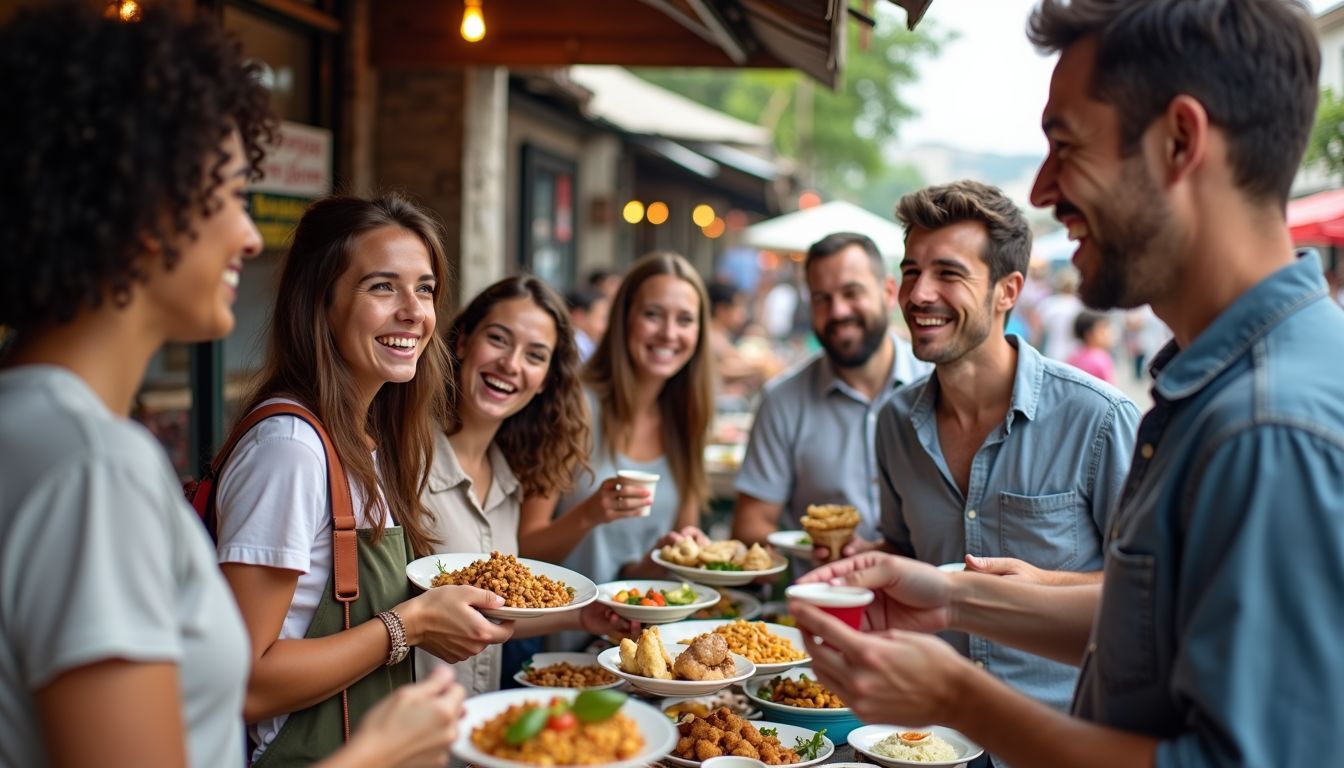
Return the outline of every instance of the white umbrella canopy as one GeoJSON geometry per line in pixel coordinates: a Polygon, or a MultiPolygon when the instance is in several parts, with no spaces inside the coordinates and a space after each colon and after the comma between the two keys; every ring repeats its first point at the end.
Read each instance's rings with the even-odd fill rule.
{"type": "Polygon", "coordinates": [[[783,215],[748,226],[744,231],[743,243],[749,246],[768,250],[804,252],[813,244],[829,234],[840,232],[852,232],[865,235],[874,241],[883,257],[890,261],[898,261],[904,253],[904,231],[898,224],[845,201],[833,201],[810,208],[783,215]]]}

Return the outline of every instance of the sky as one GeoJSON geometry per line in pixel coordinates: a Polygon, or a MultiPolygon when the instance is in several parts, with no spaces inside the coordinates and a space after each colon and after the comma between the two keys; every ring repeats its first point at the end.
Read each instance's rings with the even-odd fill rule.
{"type": "MultiPolygon", "coordinates": [[[[922,61],[919,82],[908,87],[902,95],[921,114],[901,127],[900,143],[907,146],[933,142],[968,150],[1043,156],[1046,146],[1038,124],[1046,98],[1054,57],[1040,57],[1025,39],[1025,22],[1036,0],[934,0],[922,23],[931,22],[942,29],[959,32],[958,39],[945,45],[937,58],[922,61]]],[[[1316,14],[1336,5],[1341,0],[1308,0],[1308,4],[1316,14]]]]}

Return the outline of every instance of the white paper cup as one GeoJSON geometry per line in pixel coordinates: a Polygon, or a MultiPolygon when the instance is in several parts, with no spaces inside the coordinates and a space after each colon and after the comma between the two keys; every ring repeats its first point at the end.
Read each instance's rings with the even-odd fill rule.
{"type": "Polygon", "coordinates": [[[639,516],[648,516],[651,512],[656,487],[661,475],[633,470],[618,470],[617,476],[623,484],[647,489],[650,493],[649,504],[639,510],[639,516]]]}

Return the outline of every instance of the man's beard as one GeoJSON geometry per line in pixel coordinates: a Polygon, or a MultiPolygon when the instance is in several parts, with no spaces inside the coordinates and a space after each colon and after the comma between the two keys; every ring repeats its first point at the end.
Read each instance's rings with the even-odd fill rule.
{"type": "Polygon", "coordinates": [[[885,315],[879,314],[874,320],[858,316],[848,320],[829,322],[818,336],[819,342],[834,365],[840,368],[854,368],[864,366],[880,347],[887,334],[889,324],[885,315]],[[856,349],[848,352],[833,345],[829,340],[830,331],[836,324],[854,322],[860,325],[862,334],[856,349]]]}
{"type": "Polygon", "coordinates": [[[1126,161],[1112,205],[1104,212],[1098,209],[1089,225],[1099,259],[1094,274],[1084,275],[1077,294],[1088,307],[1101,310],[1139,307],[1166,293],[1174,282],[1181,263],[1171,227],[1171,214],[1162,197],[1162,192],[1138,156],[1126,161]]]}

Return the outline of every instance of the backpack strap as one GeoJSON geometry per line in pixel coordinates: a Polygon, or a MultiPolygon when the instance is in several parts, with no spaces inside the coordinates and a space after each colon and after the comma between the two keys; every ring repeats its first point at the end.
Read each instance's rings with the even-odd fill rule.
{"type": "Polygon", "coordinates": [[[261,421],[276,415],[290,415],[302,419],[316,431],[325,449],[328,484],[329,506],[333,523],[333,554],[334,598],[346,606],[346,628],[349,628],[349,604],[359,598],[357,539],[350,489],[341,463],[332,442],[316,415],[304,407],[291,403],[273,403],[253,410],[236,425],[215,457],[206,468],[201,485],[209,484],[208,494],[201,514],[213,538],[218,536],[217,494],[219,477],[238,441],[261,421]]]}

